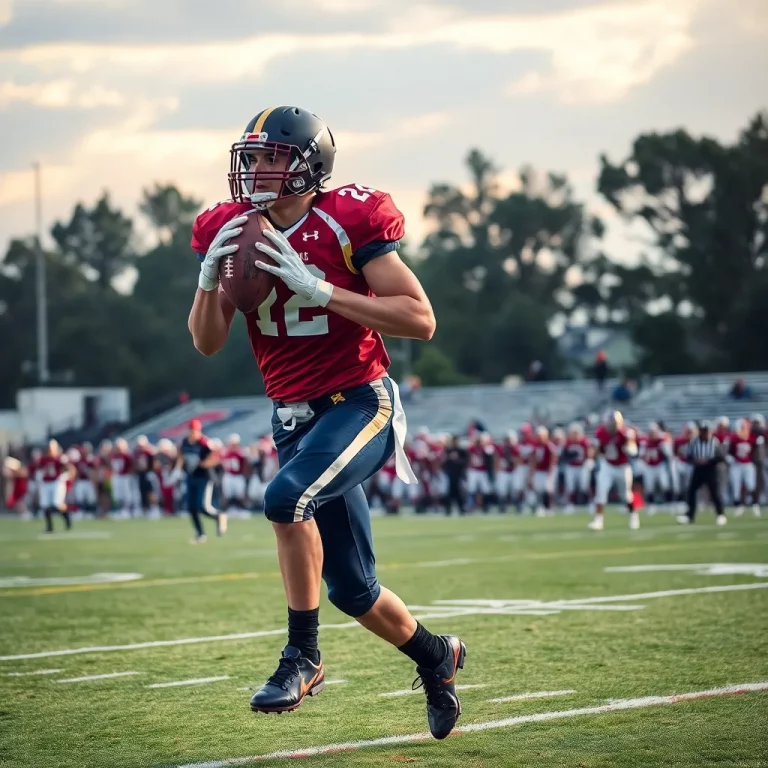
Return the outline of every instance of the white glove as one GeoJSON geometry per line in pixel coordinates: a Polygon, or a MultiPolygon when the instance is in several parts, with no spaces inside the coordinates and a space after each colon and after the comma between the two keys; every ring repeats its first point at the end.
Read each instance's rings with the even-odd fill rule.
{"type": "Polygon", "coordinates": [[[302,261],[300,256],[281,232],[265,229],[263,234],[276,245],[277,250],[261,243],[256,243],[255,247],[273,259],[278,265],[256,262],[258,267],[282,279],[289,289],[298,295],[316,305],[325,307],[330,302],[334,286],[312,274],[302,261]]]}
{"type": "Polygon", "coordinates": [[[219,284],[219,263],[221,258],[231,254],[238,250],[238,244],[223,245],[226,241],[242,233],[242,225],[247,221],[248,217],[243,215],[235,218],[224,224],[214,238],[201,265],[198,284],[201,289],[208,292],[217,288],[219,284]]]}

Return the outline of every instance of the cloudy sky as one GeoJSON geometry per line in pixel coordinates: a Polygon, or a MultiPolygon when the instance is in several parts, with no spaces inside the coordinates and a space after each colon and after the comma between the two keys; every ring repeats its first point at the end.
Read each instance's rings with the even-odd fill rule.
{"type": "MultiPolygon", "coordinates": [[[[154,181],[170,181],[210,203],[227,197],[228,149],[253,114],[273,104],[299,104],[326,119],[338,141],[335,183],[357,182],[391,192],[406,215],[411,239],[418,240],[426,229],[420,215],[427,187],[435,180],[465,183],[463,159],[471,145],[487,151],[510,178],[523,163],[568,173],[580,194],[598,211],[601,205],[593,190],[599,152],[620,159],[638,132],[679,127],[731,141],[750,115],[768,104],[768,0],[424,0],[112,0],[0,0],[0,249],[11,236],[31,233],[33,226],[31,163],[42,162],[46,226],[67,215],[76,201],[92,202],[104,187],[110,190],[117,203],[133,213],[141,189],[154,181]]],[[[613,244],[620,252],[624,247],[614,227],[613,244]]]]}

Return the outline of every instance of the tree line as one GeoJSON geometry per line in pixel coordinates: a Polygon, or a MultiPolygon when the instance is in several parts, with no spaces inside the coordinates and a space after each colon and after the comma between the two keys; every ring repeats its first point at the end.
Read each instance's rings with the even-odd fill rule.
{"type": "MultiPolygon", "coordinates": [[[[599,194],[642,239],[643,254],[631,265],[605,252],[605,224],[576,199],[566,175],[524,167],[519,174],[519,186],[511,192],[500,185],[493,158],[474,148],[466,159],[470,188],[435,182],[428,191],[424,213],[432,229],[418,249],[406,242],[403,253],[424,284],[439,320],[436,335],[428,344],[413,344],[412,368],[426,386],[497,381],[510,374],[524,374],[532,360],[540,360],[552,376],[564,370],[551,329],[556,324],[587,322],[627,330],[641,352],[637,373],[666,374],[768,368],[768,113],[752,117],[732,145],[680,131],[638,135],[626,157],[616,162],[602,155],[596,185],[599,194]]],[[[138,246],[137,223],[114,206],[107,191],[91,206],[78,202],[68,220],[55,223],[51,230],[54,247],[45,252],[48,280],[50,368],[57,383],[128,386],[136,406],[172,392],[187,391],[191,396],[236,395],[263,392],[242,319],[233,324],[232,337],[222,352],[209,360],[195,352],[185,324],[197,281],[197,263],[189,248],[191,225],[202,204],[171,183],[156,184],[144,191],[139,213],[155,234],[153,248],[138,246]],[[132,268],[137,276],[131,293],[117,291],[114,284],[132,268]]],[[[0,407],[12,407],[16,389],[36,383],[35,240],[12,239],[0,263],[0,407]]],[[[395,358],[394,375],[402,374],[402,360],[395,358]]]]}

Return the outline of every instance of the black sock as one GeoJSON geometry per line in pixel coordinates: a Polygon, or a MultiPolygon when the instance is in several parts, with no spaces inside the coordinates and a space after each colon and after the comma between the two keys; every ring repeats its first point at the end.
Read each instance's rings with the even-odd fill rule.
{"type": "Polygon", "coordinates": [[[71,518],[70,513],[67,511],[62,513],[63,519],[64,517],[65,525],[67,530],[71,529],[71,518]]]}
{"type": "Polygon", "coordinates": [[[320,657],[318,646],[319,608],[301,611],[294,610],[288,607],[288,645],[298,648],[302,653],[314,663],[319,663],[320,657]]]}
{"type": "Polygon", "coordinates": [[[446,644],[440,636],[434,635],[417,622],[417,627],[413,636],[404,644],[397,649],[414,661],[418,666],[430,669],[436,668],[444,660],[446,653],[446,644]]]}

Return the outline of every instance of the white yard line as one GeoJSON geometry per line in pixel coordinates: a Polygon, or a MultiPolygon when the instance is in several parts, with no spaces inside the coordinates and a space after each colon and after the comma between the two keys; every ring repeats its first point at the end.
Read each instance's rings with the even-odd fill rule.
{"type": "Polygon", "coordinates": [[[336,680],[328,680],[324,681],[326,686],[331,685],[338,685],[347,684],[348,682],[347,680],[343,679],[340,679],[336,680]]]}
{"type": "Polygon", "coordinates": [[[547,698],[567,695],[575,693],[577,692],[572,689],[565,689],[567,690],[531,692],[513,695],[505,697],[495,698],[489,699],[488,702],[493,703],[502,703],[533,699],[547,698]]]}
{"type": "Polygon", "coordinates": [[[101,531],[102,532],[97,531],[91,532],[86,531],[78,533],[64,533],[38,534],[36,538],[41,541],[49,541],[53,540],[57,541],[61,540],[94,539],[107,539],[111,538],[113,534],[111,532],[101,531]]]}
{"type": "Polygon", "coordinates": [[[12,672],[6,673],[6,676],[17,677],[40,675],[47,675],[51,674],[60,673],[63,669],[41,669],[43,670],[38,670],[26,672],[12,672]]]}
{"type": "Polygon", "coordinates": [[[126,672],[121,672],[88,676],[66,679],[60,679],[53,681],[57,683],[72,683],[96,680],[117,678],[137,675],[141,673],[134,671],[128,671],[126,672]]]}
{"type": "MultiPolygon", "coordinates": [[[[768,588],[768,581],[762,582],[693,588],[610,596],[603,596],[580,599],[545,602],[534,601],[513,601],[529,603],[531,608],[515,608],[525,615],[546,615],[572,609],[568,606],[608,604],[614,602],[638,601],[659,598],[699,594],[754,590],[768,588]]],[[[225,635],[186,638],[121,645],[87,647],[1,656],[0,661],[7,661],[54,657],[81,654],[100,653],[213,642],[231,641],[278,635],[284,635],[285,627],[277,629],[225,635]]],[[[426,613],[416,610],[415,617],[420,620],[433,619],[454,619],[462,616],[499,613],[509,615],[504,609],[505,601],[453,600],[449,601],[437,601],[434,607],[422,606],[426,613]],[[451,608],[441,607],[444,603],[449,604],[451,608]]],[[[336,629],[348,629],[361,627],[356,621],[336,624],[321,625],[321,630],[336,629]]]]}
{"type": "MultiPolygon", "coordinates": [[[[527,724],[584,716],[609,714],[613,712],[673,704],[711,697],[735,695],[768,690],[768,682],[738,684],[737,685],[669,696],[653,696],[641,698],[619,700],[609,704],[559,711],[545,712],[465,725],[455,729],[454,733],[467,733],[511,727],[527,724]]],[[[384,747],[431,740],[430,733],[418,733],[340,744],[326,745],[245,757],[231,758],[200,763],[186,764],[178,768],[230,768],[256,762],[263,762],[281,759],[295,759],[339,752],[346,752],[375,747],[384,747]]]]}
{"type": "Polygon", "coordinates": [[[223,676],[218,676],[169,682],[146,685],[145,688],[152,689],[196,685],[221,681],[229,679],[228,674],[223,676]]]}
{"type": "MultiPolygon", "coordinates": [[[[422,688],[418,688],[416,689],[406,689],[378,694],[381,697],[397,697],[415,694],[422,694],[422,688]]],[[[469,684],[465,685],[455,685],[456,690],[467,690],[487,687],[486,684],[469,684]]]]}

